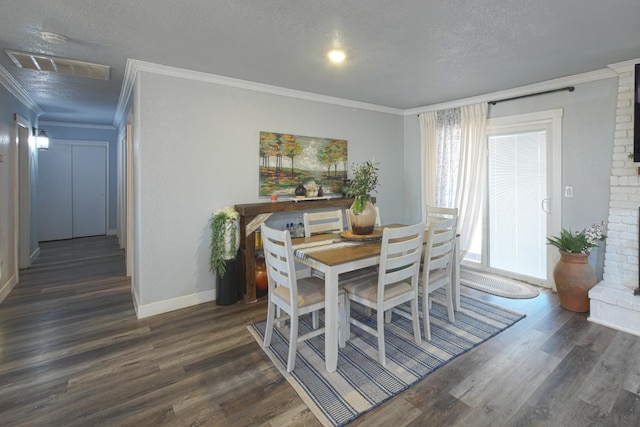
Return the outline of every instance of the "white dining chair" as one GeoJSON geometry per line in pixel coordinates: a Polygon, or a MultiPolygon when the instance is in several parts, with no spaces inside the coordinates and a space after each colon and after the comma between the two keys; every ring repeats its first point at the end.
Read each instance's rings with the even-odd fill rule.
{"type": "Polygon", "coordinates": [[[451,208],[435,206],[427,205],[427,224],[430,219],[438,220],[441,219],[450,219],[458,216],[458,208],[451,208]]]}
{"type": "Polygon", "coordinates": [[[410,302],[413,325],[414,339],[416,343],[421,343],[421,336],[419,319],[418,302],[419,269],[423,247],[425,224],[421,222],[414,225],[383,229],[379,270],[377,276],[363,278],[346,283],[343,287],[346,294],[344,323],[346,328],[346,336],[349,337],[349,325],[353,324],[377,337],[378,345],[378,358],[381,365],[386,365],[385,339],[384,338],[385,312],[401,304],[410,302]],[[351,300],[376,310],[377,327],[374,329],[361,320],[351,317],[351,300]]]}
{"type": "MultiPolygon", "coordinates": [[[[290,234],[288,230],[278,230],[268,227],[264,222],[261,226],[262,238],[268,277],[268,298],[267,321],[263,347],[269,347],[275,323],[282,324],[288,317],[290,326],[289,347],[287,366],[287,371],[291,372],[295,366],[297,347],[298,343],[323,333],[325,328],[318,328],[318,310],[325,307],[325,287],[324,280],[314,277],[297,278],[290,234]],[[312,313],[312,330],[299,336],[299,316],[312,313]],[[276,307],[279,311],[276,319],[276,307]]],[[[341,289],[339,296],[339,325],[344,316],[343,310],[344,293],[341,289]]]]}
{"type": "Polygon", "coordinates": [[[344,231],[343,215],[342,210],[338,209],[338,210],[322,212],[305,212],[303,217],[305,233],[305,237],[311,237],[312,234],[325,233],[335,231],[344,231]]]}
{"type": "Polygon", "coordinates": [[[425,337],[429,342],[431,338],[429,311],[431,307],[430,294],[441,288],[445,288],[445,301],[450,322],[455,322],[453,284],[453,261],[456,248],[456,234],[458,218],[458,209],[427,206],[427,212],[428,228],[423,259],[421,283],[422,306],[425,337]]]}

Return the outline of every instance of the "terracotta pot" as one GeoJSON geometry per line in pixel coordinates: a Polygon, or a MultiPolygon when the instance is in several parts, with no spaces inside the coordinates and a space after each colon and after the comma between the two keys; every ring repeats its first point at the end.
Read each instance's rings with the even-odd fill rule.
{"type": "Polygon", "coordinates": [[[588,254],[578,253],[570,253],[561,250],[560,253],[561,258],[555,266],[553,274],[561,307],[574,312],[587,312],[590,308],[590,301],[588,295],[589,290],[596,285],[596,280],[595,271],[588,261],[588,254]]]}

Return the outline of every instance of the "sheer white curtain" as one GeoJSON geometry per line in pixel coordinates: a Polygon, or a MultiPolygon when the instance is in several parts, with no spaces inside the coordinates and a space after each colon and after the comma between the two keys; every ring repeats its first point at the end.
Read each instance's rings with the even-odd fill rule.
{"type": "Polygon", "coordinates": [[[455,207],[455,198],[457,186],[461,135],[461,112],[460,108],[455,108],[451,109],[443,110],[437,112],[438,141],[436,174],[437,178],[435,206],[446,207],[455,207]]]}
{"type": "Polygon", "coordinates": [[[485,195],[486,181],[486,129],[488,104],[484,103],[462,107],[462,120],[461,143],[458,174],[458,187],[455,204],[459,211],[458,230],[460,234],[460,249],[465,256],[471,246],[478,216],[481,212],[485,195]]]}
{"type": "Polygon", "coordinates": [[[426,205],[435,205],[436,181],[436,162],[437,142],[437,113],[433,111],[419,114],[421,134],[421,178],[422,208],[422,218],[426,220],[426,205]]]}
{"type": "Polygon", "coordinates": [[[457,184],[461,129],[461,112],[459,108],[426,112],[419,115],[421,127],[421,150],[423,219],[426,218],[426,206],[453,207],[455,202],[455,192],[457,184]]]}
{"type": "Polygon", "coordinates": [[[426,205],[449,207],[457,207],[459,211],[458,230],[460,234],[460,248],[466,254],[470,246],[477,218],[481,211],[484,198],[486,161],[486,120],[488,107],[486,103],[420,114],[421,134],[421,150],[423,218],[426,218],[426,205]]]}

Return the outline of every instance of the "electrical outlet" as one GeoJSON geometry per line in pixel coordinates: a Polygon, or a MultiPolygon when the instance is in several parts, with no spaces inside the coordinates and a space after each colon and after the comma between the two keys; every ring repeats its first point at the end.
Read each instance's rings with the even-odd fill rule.
{"type": "Polygon", "coordinates": [[[565,194],[564,194],[566,198],[573,198],[573,187],[571,186],[566,186],[565,189],[565,194]]]}

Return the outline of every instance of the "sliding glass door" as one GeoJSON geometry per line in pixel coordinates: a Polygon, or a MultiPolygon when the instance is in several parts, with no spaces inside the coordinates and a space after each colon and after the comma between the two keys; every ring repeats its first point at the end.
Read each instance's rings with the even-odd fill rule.
{"type": "Polygon", "coordinates": [[[547,214],[542,206],[547,198],[546,187],[546,131],[539,131],[492,135],[488,137],[488,190],[489,267],[539,279],[546,280],[546,250],[545,243],[547,214]]]}
{"type": "Polygon", "coordinates": [[[547,118],[540,114],[506,117],[489,121],[487,142],[488,146],[486,207],[471,249],[466,260],[480,262],[484,268],[545,286],[551,283],[551,268],[554,257],[546,243],[546,236],[551,234],[559,227],[560,211],[559,185],[560,165],[559,135],[561,111],[547,112],[547,118]]]}

